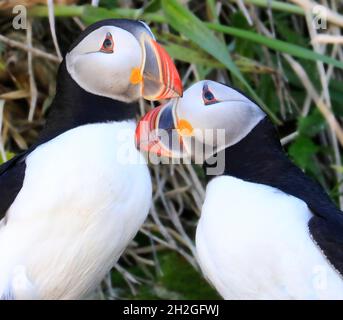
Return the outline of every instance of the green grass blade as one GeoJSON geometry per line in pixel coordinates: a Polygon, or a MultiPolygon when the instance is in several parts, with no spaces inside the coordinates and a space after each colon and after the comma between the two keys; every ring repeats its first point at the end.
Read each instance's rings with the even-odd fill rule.
{"type": "MultiPolygon", "coordinates": [[[[112,9],[108,9],[100,7],[95,7],[88,5],[77,6],[75,5],[54,5],[54,13],[56,17],[78,17],[82,19],[85,24],[90,24],[103,19],[114,18],[142,19],[159,23],[163,23],[167,21],[161,14],[148,12],[144,13],[142,9],[118,8],[112,9]]],[[[29,16],[36,17],[48,17],[48,6],[38,5],[31,8],[28,10],[29,16]]]]}
{"type": "MultiPolygon", "coordinates": [[[[55,17],[80,17],[83,15],[84,11],[84,6],[69,5],[57,5],[55,6],[54,7],[54,11],[55,17]]],[[[30,7],[28,12],[29,16],[38,17],[47,17],[48,15],[48,7],[43,5],[37,5],[37,6],[30,7]]]]}
{"type": "MultiPolygon", "coordinates": [[[[174,59],[185,62],[212,69],[225,69],[226,67],[221,63],[205,52],[199,48],[193,48],[189,47],[185,44],[180,43],[180,44],[170,42],[164,43],[164,47],[170,55],[174,59]]],[[[243,73],[264,74],[273,72],[273,69],[263,65],[252,59],[239,55],[235,55],[232,57],[239,70],[243,73]]]]}
{"type": "Polygon", "coordinates": [[[225,68],[225,66],[219,62],[201,51],[192,49],[187,47],[176,44],[170,43],[164,45],[164,47],[168,52],[172,58],[185,62],[197,64],[212,68],[225,68]]]}
{"type": "Polygon", "coordinates": [[[325,63],[330,64],[338,68],[343,69],[343,62],[335,59],[328,56],[319,54],[309,49],[280,40],[269,38],[254,32],[244,30],[236,28],[213,23],[208,23],[207,25],[210,29],[228,34],[263,45],[277,51],[289,54],[295,57],[301,58],[314,61],[321,61],[325,63]]]}
{"type": "MultiPolygon", "coordinates": [[[[269,7],[274,10],[289,13],[301,15],[305,14],[304,10],[300,7],[296,5],[285,2],[270,0],[244,0],[242,1],[246,4],[252,4],[258,6],[258,7],[269,8],[269,7]]],[[[228,0],[231,2],[236,2],[236,0],[228,0]]]]}

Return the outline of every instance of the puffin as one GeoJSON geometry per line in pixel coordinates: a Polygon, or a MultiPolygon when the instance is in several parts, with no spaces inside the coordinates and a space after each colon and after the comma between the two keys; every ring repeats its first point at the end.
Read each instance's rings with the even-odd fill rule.
{"type": "Polygon", "coordinates": [[[73,43],[60,64],[57,76],[56,94],[50,107],[46,123],[36,142],[30,148],[0,166],[0,299],[81,299],[89,296],[113,266],[138,231],[149,211],[152,190],[150,176],[146,162],[135,146],[135,119],[139,98],[151,100],[168,99],[182,94],[182,85],[174,63],[163,47],[158,44],[148,25],[141,21],[108,19],[96,23],[86,28],[73,43]]]}
{"type": "Polygon", "coordinates": [[[209,80],[205,80],[196,83],[185,91],[182,98],[172,100],[146,114],[138,125],[136,132],[136,144],[142,151],[149,152],[149,158],[157,160],[192,159],[195,163],[203,165],[207,179],[206,192],[200,219],[197,226],[195,243],[199,264],[204,275],[224,299],[247,299],[278,300],[301,299],[343,299],[343,215],[319,184],[309,177],[288,158],[281,145],[276,129],[266,114],[256,102],[235,88],[209,80]]]}

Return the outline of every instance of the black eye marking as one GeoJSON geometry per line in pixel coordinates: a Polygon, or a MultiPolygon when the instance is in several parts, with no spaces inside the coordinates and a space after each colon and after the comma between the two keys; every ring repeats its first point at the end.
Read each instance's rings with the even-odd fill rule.
{"type": "Polygon", "coordinates": [[[101,49],[100,50],[100,51],[106,53],[113,53],[114,42],[112,37],[111,33],[108,32],[106,35],[105,41],[104,39],[101,49]]]}
{"type": "Polygon", "coordinates": [[[112,45],[112,41],[109,39],[105,39],[103,43],[103,47],[106,48],[110,48],[112,45]]]}
{"type": "Polygon", "coordinates": [[[213,94],[211,93],[213,92],[207,91],[204,93],[204,98],[207,100],[211,101],[215,99],[213,94]]]}
{"type": "Polygon", "coordinates": [[[203,91],[202,95],[203,101],[205,105],[209,105],[214,104],[219,102],[215,97],[214,95],[209,88],[207,84],[206,83],[203,87],[203,91]]]}

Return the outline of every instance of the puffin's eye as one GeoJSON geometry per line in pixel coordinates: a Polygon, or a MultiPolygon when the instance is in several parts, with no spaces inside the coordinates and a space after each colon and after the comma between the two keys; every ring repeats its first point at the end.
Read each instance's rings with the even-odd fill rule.
{"type": "Polygon", "coordinates": [[[209,89],[207,84],[206,83],[203,87],[203,91],[202,95],[204,104],[207,105],[215,104],[215,103],[219,102],[215,97],[213,93],[209,89]]]}
{"type": "Polygon", "coordinates": [[[100,51],[106,53],[113,53],[114,41],[113,41],[111,33],[107,33],[106,36],[105,40],[104,40],[101,48],[100,51]]]}

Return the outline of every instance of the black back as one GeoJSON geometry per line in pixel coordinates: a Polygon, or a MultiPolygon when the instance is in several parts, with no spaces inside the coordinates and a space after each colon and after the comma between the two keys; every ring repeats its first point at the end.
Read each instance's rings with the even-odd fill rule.
{"type": "Polygon", "coordinates": [[[22,187],[25,175],[25,171],[26,167],[25,160],[26,152],[17,156],[3,164],[0,168],[0,220],[4,217],[6,212],[13,202],[18,194],[22,187]]]}
{"type": "MultiPolygon", "coordinates": [[[[296,166],[292,163],[283,150],[278,137],[276,130],[267,117],[266,117],[243,139],[237,144],[227,148],[221,152],[225,152],[225,168],[224,175],[229,175],[247,181],[271,186],[300,199],[306,203],[314,215],[309,224],[310,231],[313,238],[336,269],[343,275],[343,215],[319,184],[307,176],[296,166]]],[[[209,165],[205,164],[205,168],[209,165]]]]}

